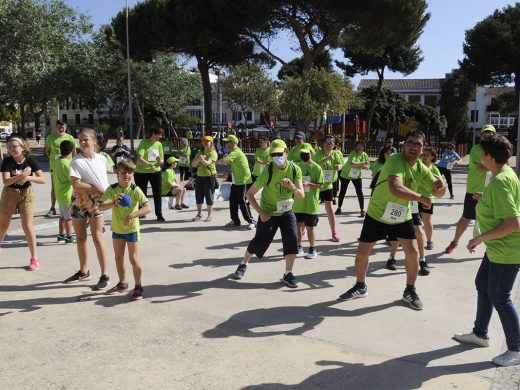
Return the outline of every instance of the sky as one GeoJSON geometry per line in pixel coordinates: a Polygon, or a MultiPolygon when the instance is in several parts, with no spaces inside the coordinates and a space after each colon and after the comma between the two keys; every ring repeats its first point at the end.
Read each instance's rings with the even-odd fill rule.
{"type": "MultiPolygon", "coordinates": [[[[496,0],[428,0],[428,10],[431,16],[418,42],[423,54],[424,59],[417,70],[406,78],[442,78],[453,69],[458,67],[458,60],[463,59],[463,44],[465,37],[465,31],[472,28],[475,24],[491,14],[497,9],[501,9],[508,5],[514,5],[516,1],[496,0]]],[[[96,28],[111,21],[114,16],[125,7],[125,0],[65,0],[66,3],[84,13],[89,15],[96,28]]],[[[271,44],[271,49],[286,62],[302,54],[294,50],[297,46],[296,40],[289,35],[282,37],[271,44]]],[[[352,79],[355,87],[362,78],[376,78],[376,74],[369,74],[365,76],[357,75],[352,79]]],[[[404,78],[404,75],[385,72],[386,79],[404,78]]],[[[335,59],[342,61],[342,53],[338,51],[334,55],[335,59]]],[[[128,0],[128,5],[131,7],[139,2],[138,0],[128,0]]],[[[279,66],[271,72],[275,78],[279,66]]]]}

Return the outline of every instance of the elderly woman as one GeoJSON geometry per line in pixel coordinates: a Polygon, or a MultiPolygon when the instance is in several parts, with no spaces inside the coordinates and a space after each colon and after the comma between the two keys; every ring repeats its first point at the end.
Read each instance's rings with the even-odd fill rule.
{"type": "Polygon", "coordinates": [[[166,222],[163,217],[161,204],[162,180],[161,166],[164,161],[164,154],[163,147],[160,141],[163,133],[161,129],[155,128],[149,129],[149,138],[141,141],[137,150],[137,159],[136,170],[134,178],[136,184],[147,196],[147,186],[149,181],[152,188],[155,212],[158,222],[166,222]]]}
{"type": "Polygon", "coordinates": [[[216,167],[215,163],[218,159],[218,155],[214,145],[212,136],[207,135],[202,138],[202,148],[196,155],[192,162],[192,167],[197,169],[197,177],[195,187],[195,191],[197,214],[192,220],[194,222],[202,219],[202,206],[204,199],[206,202],[208,214],[204,222],[210,222],[212,219],[212,208],[214,201],[214,193],[217,186],[216,167]]]}
{"type": "Polygon", "coordinates": [[[520,326],[517,312],[510,296],[520,265],[520,182],[514,171],[507,164],[509,158],[512,154],[512,146],[506,138],[496,134],[482,140],[480,144],[482,151],[482,164],[491,171],[493,177],[483,193],[474,194],[479,199],[476,209],[477,224],[475,231],[476,236],[467,244],[468,251],[473,252],[483,241],[487,249],[476,276],[475,283],[478,294],[476,317],[472,333],[455,333],[454,338],[459,341],[485,347],[489,345],[488,329],[493,309],[497,310],[504,332],[507,345],[507,351],[493,358],[492,362],[500,366],[520,365],[520,326]]]}

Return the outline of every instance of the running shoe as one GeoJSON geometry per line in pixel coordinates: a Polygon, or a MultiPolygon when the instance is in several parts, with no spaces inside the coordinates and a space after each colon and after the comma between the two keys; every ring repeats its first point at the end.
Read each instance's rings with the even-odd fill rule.
{"type": "Polygon", "coordinates": [[[396,260],[393,258],[389,258],[386,263],[386,266],[385,266],[388,270],[395,271],[397,270],[396,264],[396,260]]]}
{"type": "Polygon", "coordinates": [[[474,332],[471,332],[467,333],[455,333],[453,337],[454,339],[463,343],[467,343],[476,345],[482,347],[488,347],[489,345],[489,337],[481,337],[477,336],[474,332]]]}
{"type": "Polygon", "coordinates": [[[181,208],[186,209],[190,208],[189,207],[189,206],[183,203],[181,204],[181,208]]]}
{"type": "Polygon", "coordinates": [[[109,277],[105,275],[101,275],[101,276],[98,282],[94,288],[96,290],[105,290],[108,286],[110,284],[109,277]]]}
{"type": "Polygon", "coordinates": [[[348,290],[343,294],[338,297],[338,300],[343,301],[347,301],[359,298],[364,298],[368,296],[367,288],[366,284],[363,288],[356,283],[352,288],[348,290]]]}
{"type": "Polygon", "coordinates": [[[293,288],[297,288],[298,287],[298,283],[295,277],[291,272],[288,273],[283,275],[282,282],[289,287],[293,288]]]}
{"type": "Polygon", "coordinates": [[[193,222],[200,221],[202,219],[202,215],[199,214],[197,215],[190,220],[193,222]]]}
{"type": "Polygon", "coordinates": [[[64,242],[66,238],[65,239],[65,235],[58,235],[57,238],[57,242],[64,242]]]}
{"type": "Polygon", "coordinates": [[[433,250],[434,248],[433,241],[429,240],[427,242],[427,246],[426,244],[425,249],[429,250],[433,250]]]}
{"type": "Polygon", "coordinates": [[[39,267],[39,261],[35,258],[31,258],[30,261],[28,268],[29,271],[33,271],[38,269],[39,267]]]}
{"type": "Polygon", "coordinates": [[[245,264],[240,264],[234,274],[235,279],[239,280],[242,279],[245,274],[247,267],[247,265],[245,264]]]}
{"type": "Polygon", "coordinates": [[[116,294],[117,293],[121,293],[125,292],[128,288],[128,283],[118,282],[116,285],[111,288],[107,290],[105,294],[110,295],[116,294]]]}
{"type": "Polygon", "coordinates": [[[67,284],[75,283],[79,282],[86,281],[90,280],[90,274],[88,270],[85,274],[80,271],[79,271],[70,277],[64,280],[64,283],[67,284]]]}
{"type": "Polygon", "coordinates": [[[256,228],[256,224],[255,222],[252,222],[248,223],[247,229],[250,230],[252,230],[256,228]]]}
{"type": "Polygon", "coordinates": [[[430,274],[430,270],[428,265],[426,261],[420,261],[419,263],[420,267],[419,274],[423,276],[426,276],[430,274]]]}
{"type": "Polygon", "coordinates": [[[133,301],[135,301],[142,300],[144,295],[144,289],[141,287],[143,286],[135,286],[131,299],[133,301]]]}
{"type": "Polygon", "coordinates": [[[314,249],[310,249],[308,253],[305,257],[307,259],[312,259],[316,258],[317,254],[317,253],[316,249],[312,248],[314,249]]]}
{"type": "Polygon", "coordinates": [[[499,366],[511,366],[520,364],[520,352],[516,351],[511,351],[509,350],[493,358],[492,361],[495,364],[499,366]]]}
{"type": "Polygon", "coordinates": [[[415,310],[421,310],[423,309],[423,305],[420,299],[415,290],[405,289],[404,293],[403,294],[402,301],[409,304],[410,307],[415,310]]]}
{"type": "Polygon", "coordinates": [[[226,224],[223,226],[228,227],[237,227],[241,225],[241,223],[239,222],[237,223],[236,221],[232,220],[230,221],[226,224]]]}
{"type": "Polygon", "coordinates": [[[76,236],[74,235],[72,235],[68,237],[65,237],[65,242],[66,244],[71,243],[76,243],[77,239],[76,241],[76,236]]]}
{"type": "Polygon", "coordinates": [[[336,212],[335,210],[335,215],[341,215],[342,213],[342,212],[341,208],[337,208],[336,212]]]}
{"type": "Polygon", "coordinates": [[[50,209],[46,214],[45,216],[49,218],[54,216],[57,215],[56,210],[55,208],[50,208],[50,209]]]}
{"type": "Polygon", "coordinates": [[[340,236],[335,232],[333,232],[332,235],[332,241],[335,242],[340,242],[340,236]]]}

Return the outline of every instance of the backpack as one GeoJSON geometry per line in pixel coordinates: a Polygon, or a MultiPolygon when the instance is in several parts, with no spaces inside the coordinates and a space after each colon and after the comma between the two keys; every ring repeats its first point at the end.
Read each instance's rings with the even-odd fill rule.
{"type": "MultiPolygon", "coordinates": [[[[268,179],[265,185],[266,186],[268,186],[270,183],[272,178],[273,172],[273,164],[274,163],[270,162],[267,167],[268,171],[268,179]]],[[[292,176],[293,182],[296,175],[296,168],[293,162],[292,161],[288,161],[292,171],[292,176]]]]}

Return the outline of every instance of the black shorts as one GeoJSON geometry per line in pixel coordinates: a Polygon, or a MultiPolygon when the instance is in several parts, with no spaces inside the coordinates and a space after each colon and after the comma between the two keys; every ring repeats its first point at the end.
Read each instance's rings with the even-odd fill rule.
{"type": "Polygon", "coordinates": [[[297,227],[295,214],[291,211],[290,211],[280,216],[273,216],[266,222],[262,222],[260,218],[258,219],[254,238],[250,242],[247,249],[249,253],[255,254],[258,258],[262,258],[269,247],[279,227],[280,228],[283,247],[283,255],[298,254],[298,244],[297,227]]]}
{"type": "Polygon", "coordinates": [[[304,223],[306,227],[313,227],[317,226],[318,222],[318,216],[304,213],[295,213],[297,223],[304,223]]]}
{"type": "Polygon", "coordinates": [[[386,239],[388,235],[389,241],[394,241],[398,238],[407,239],[414,239],[416,238],[414,226],[412,220],[406,221],[402,223],[391,225],[380,222],[372,218],[367,214],[365,217],[361,233],[359,240],[360,242],[373,243],[377,241],[386,239]]]}
{"type": "Polygon", "coordinates": [[[465,195],[463,211],[462,217],[469,220],[475,220],[476,218],[476,206],[478,202],[477,200],[473,199],[473,194],[467,193],[465,195]]]}
{"type": "Polygon", "coordinates": [[[325,190],[320,192],[320,201],[324,202],[327,201],[332,201],[333,199],[333,190],[331,189],[327,190],[325,190]]]}
{"type": "Polygon", "coordinates": [[[421,213],[412,213],[412,217],[413,225],[416,226],[422,226],[422,220],[420,214],[421,213]]]}
{"type": "Polygon", "coordinates": [[[429,214],[433,214],[434,205],[432,202],[430,209],[425,209],[421,202],[420,204],[419,202],[419,212],[422,213],[429,214]]]}

